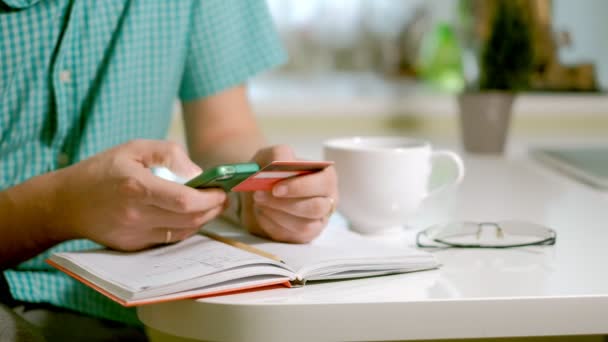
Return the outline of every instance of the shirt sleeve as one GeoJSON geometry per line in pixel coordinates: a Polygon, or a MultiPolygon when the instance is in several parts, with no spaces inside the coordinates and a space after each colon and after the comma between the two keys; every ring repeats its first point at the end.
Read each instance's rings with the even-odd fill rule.
{"type": "Polygon", "coordinates": [[[179,93],[181,101],[188,101],[209,96],[243,83],[249,78],[260,72],[283,63],[286,59],[286,54],[283,49],[264,0],[203,0],[194,2],[192,15],[188,47],[179,93]]]}

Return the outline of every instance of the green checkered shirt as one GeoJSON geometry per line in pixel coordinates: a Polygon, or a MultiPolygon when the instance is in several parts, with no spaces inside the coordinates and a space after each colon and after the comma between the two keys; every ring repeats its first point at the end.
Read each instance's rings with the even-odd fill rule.
{"type": "MultiPolygon", "coordinates": [[[[0,0],[0,189],[8,188],[29,178],[77,162],[101,151],[135,138],[160,139],[165,138],[176,98],[186,101],[205,97],[242,83],[254,74],[283,62],[285,57],[263,0],[0,0]]],[[[124,308],[46,265],[44,261],[52,252],[78,250],[99,247],[87,239],[63,243],[5,273],[14,299],[28,302],[47,303],[99,317],[137,324],[136,312],[124,308]]]]}

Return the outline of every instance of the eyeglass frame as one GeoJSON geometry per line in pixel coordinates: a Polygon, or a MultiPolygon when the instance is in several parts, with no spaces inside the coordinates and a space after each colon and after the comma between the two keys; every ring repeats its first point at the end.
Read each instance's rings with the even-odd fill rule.
{"type": "MultiPolygon", "coordinates": [[[[420,248],[472,248],[495,249],[499,249],[519,247],[553,245],[556,243],[557,233],[553,229],[533,223],[525,222],[527,224],[534,224],[541,228],[545,229],[549,236],[545,239],[533,242],[505,245],[492,245],[472,244],[462,244],[447,242],[440,239],[429,237],[427,233],[440,225],[439,224],[431,226],[417,233],[416,238],[416,245],[420,248]],[[427,236],[427,239],[436,243],[443,244],[443,246],[426,245],[420,242],[420,239],[423,235],[427,236]]],[[[474,223],[478,228],[477,235],[479,240],[479,236],[484,226],[493,226],[497,228],[497,235],[503,235],[503,229],[500,225],[501,222],[519,222],[517,221],[498,221],[494,222],[484,221],[479,222],[471,221],[463,221],[462,224],[467,224],[474,223]]],[[[444,226],[445,226],[456,222],[445,223],[444,226]]]]}

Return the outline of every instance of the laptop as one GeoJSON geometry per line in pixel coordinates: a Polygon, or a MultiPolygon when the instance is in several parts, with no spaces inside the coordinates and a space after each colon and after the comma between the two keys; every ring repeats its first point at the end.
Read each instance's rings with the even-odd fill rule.
{"type": "Polygon", "coordinates": [[[593,147],[571,147],[573,148],[558,147],[534,148],[530,150],[530,155],[541,162],[575,179],[600,190],[608,191],[608,146],[595,146],[593,147]]]}

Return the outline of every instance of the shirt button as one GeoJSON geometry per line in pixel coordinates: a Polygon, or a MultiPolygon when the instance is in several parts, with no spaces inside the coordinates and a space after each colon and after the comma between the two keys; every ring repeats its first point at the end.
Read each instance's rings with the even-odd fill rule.
{"type": "Polygon", "coordinates": [[[70,83],[71,81],[71,72],[68,70],[64,70],[59,73],[59,78],[62,83],[70,83]]]}
{"type": "Polygon", "coordinates": [[[67,153],[60,153],[58,156],[57,161],[59,168],[62,168],[68,166],[70,161],[67,153]]]}

